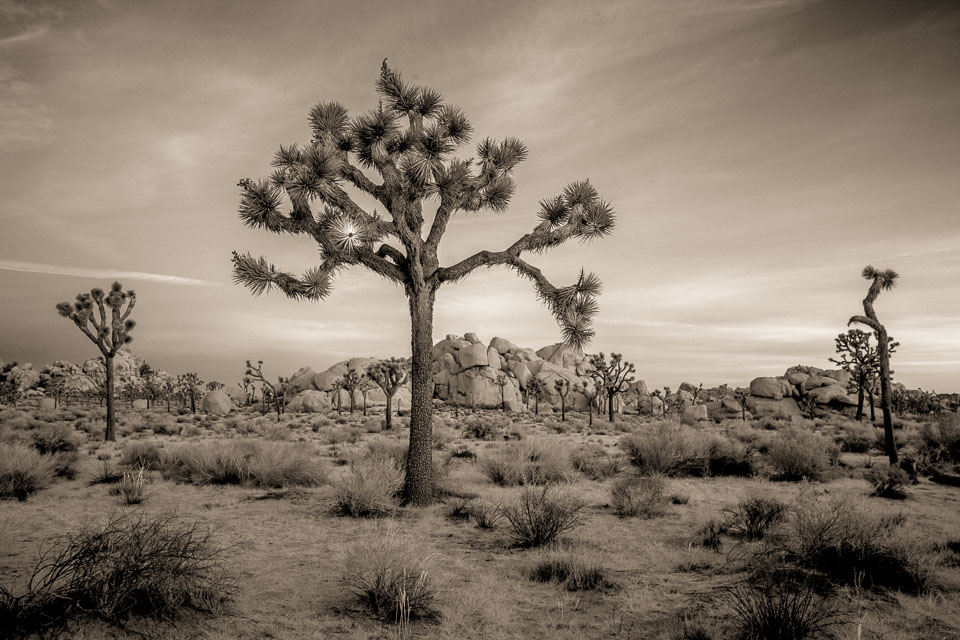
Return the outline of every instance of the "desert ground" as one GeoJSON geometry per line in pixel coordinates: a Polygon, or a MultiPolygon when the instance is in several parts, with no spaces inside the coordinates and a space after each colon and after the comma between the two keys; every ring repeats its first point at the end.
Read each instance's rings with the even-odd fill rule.
{"type": "MultiPolygon", "coordinates": [[[[408,432],[403,415],[385,432],[383,410],[274,415],[253,405],[220,417],[162,405],[146,410],[120,409],[118,442],[101,442],[104,410],[92,405],[43,410],[28,406],[0,409],[5,481],[16,459],[43,443],[61,459],[24,499],[0,502],[0,582],[9,595],[22,594],[39,554],[56,537],[101,527],[109,520],[164,516],[201,525],[217,553],[222,606],[165,620],[130,615],[118,622],[77,611],[65,625],[70,637],[269,638],[740,638],[750,616],[763,616],[778,606],[791,609],[809,630],[777,637],[816,637],[820,630],[837,638],[955,638],[960,636],[960,522],[956,489],[924,478],[892,484],[896,498],[872,496],[884,461],[881,430],[833,413],[812,421],[779,419],[703,421],[688,426],[673,418],[616,415],[616,422],[581,412],[545,415],[440,407],[434,419],[434,457],[439,500],[429,508],[402,507],[396,502],[408,432]],[[554,507],[573,506],[572,523],[544,545],[530,547],[503,515],[525,495],[535,504],[545,489],[554,507]],[[418,576],[406,603],[372,604],[357,576],[388,575],[398,567],[418,576]],[[783,596],[785,587],[801,595],[801,603],[783,596]]],[[[960,420],[949,411],[938,418],[907,416],[897,421],[901,451],[917,456],[956,451],[960,420]]]]}

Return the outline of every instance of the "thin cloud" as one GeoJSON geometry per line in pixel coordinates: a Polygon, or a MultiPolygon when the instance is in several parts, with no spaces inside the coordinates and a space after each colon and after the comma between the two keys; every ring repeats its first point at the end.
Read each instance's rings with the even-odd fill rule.
{"type": "Polygon", "coordinates": [[[93,269],[78,267],[54,265],[28,262],[0,260],[0,270],[70,276],[74,277],[141,280],[181,286],[216,286],[220,284],[210,281],[163,274],[158,274],[134,271],[117,271],[102,269],[93,269]]]}
{"type": "Polygon", "coordinates": [[[19,34],[0,39],[0,47],[10,45],[31,41],[44,36],[49,32],[49,25],[42,25],[19,34]]]}

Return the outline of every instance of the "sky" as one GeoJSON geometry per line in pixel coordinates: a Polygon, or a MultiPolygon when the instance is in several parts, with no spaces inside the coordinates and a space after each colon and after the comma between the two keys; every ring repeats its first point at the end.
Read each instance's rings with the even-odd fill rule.
{"type": "MultiPolygon", "coordinates": [[[[356,116],[378,104],[374,86],[384,57],[408,79],[432,87],[466,112],[474,126],[474,140],[515,136],[526,142],[530,157],[514,172],[518,188],[507,213],[459,214],[441,244],[441,262],[448,265],[480,249],[501,250],[535,225],[537,202],[587,177],[618,212],[614,235],[587,245],[571,243],[530,259],[556,284],[570,283],[583,265],[605,282],[591,351],[622,352],[650,387],[746,382],[800,364],[826,367],[849,316],[861,313],[867,263],[900,272],[897,288],[880,296],[876,311],[900,347],[893,360],[895,378],[913,389],[960,390],[960,2],[915,0],[698,0],[607,2],[412,1],[408,2],[177,2],[0,0],[0,359],[38,363],[94,357],[97,348],[54,309],[56,303],[117,279],[138,293],[133,349],[157,368],[225,381],[239,380],[245,359],[263,359],[266,373],[288,375],[304,365],[321,370],[347,357],[409,355],[409,317],[403,291],[363,269],[342,272],[330,297],[319,303],[291,301],[277,294],[255,297],[231,281],[230,251],[251,251],[297,273],[316,263],[317,249],[309,240],[248,229],[238,219],[239,179],[265,177],[278,145],[309,141],[308,109],[319,100],[339,100],[356,116]]],[[[559,330],[526,281],[494,268],[438,292],[433,339],[471,332],[536,348],[559,341],[559,330]]],[[[473,156],[472,141],[458,155],[473,156]]]]}

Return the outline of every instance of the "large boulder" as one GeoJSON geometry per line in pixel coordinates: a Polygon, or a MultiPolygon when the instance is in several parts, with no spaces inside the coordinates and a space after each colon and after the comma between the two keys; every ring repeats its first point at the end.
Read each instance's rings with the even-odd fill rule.
{"type": "Polygon", "coordinates": [[[517,346],[505,339],[500,337],[494,337],[491,341],[489,346],[497,351],[501,355],[507,354],[511,350],[517,349],[517,346]]]}
{"type": "Polygon", "coordinates": [[[228,394],[221,390],[207,392],[203,397],[201,404],[203,410],[209,414],[222,415],[229,414],[233,407],[233,404],[228,394]]]}
{"type": "Polygon", "coordinates": [[[750,391],[751,395],[763,398],[767,398],[775,400],[783,400],[783,392],[782,383],[775,378],[769,377],[760,377],[751,381],[750,386],[750,391]]]}
{"type": "Polygon", "coordinates": [[[809,376],[801,385],[801,391],[806,394],[815,389],[827,386],[835,386],[839,383],[835,378],[824,376],[809,376]]]}
{"type": "Polygon", "coordinates": [[[699,421],[708,420],[708,411],[706,405],[694,405],[684,408],[682,416],[682,421],[687,424],[693,424],[699,421]]]}
{"type": "Polygon", "coordinates": [[[748,409],[752,415],[759,417],[789,418],[791,419],[804,417],[799,406],[794,398],[785,398],[777,400],[752,395],[747,398],[746,404],[748,409]]]}
{"type": "Polygon", "coordinates": [[[856,398],[848,395],[845,389],[839,385],[835,384],[820,387],[809,391],[806,395],[813,396],[818,404],[830,404],[832,403],[844,405],[856,405],[856,398]]]}
{"type": "Polygon", "coordinates": [[[292,398],[288,405],[287,410],[293,412],[316,413],[329,411],[331,408],[331,402],[328,394],[317,390],[309,389],[301,391],[292,398]]]}
{"type": "Polygon", "coordinates": [[[558,343],[546,346],[536,351],[536,356],[544,360],[561,367],[573,369],[584,360],[585,356],[582,349],[570,346],[563,343],[558,343]]]}
{"type": "Polygon", "coordinates": [[[465,348],[461,349],[458,353],[460,366],[464,369],[468,369],[474,367],[488,366],[488,348],[481,342],[476,342],[465,348]]]}

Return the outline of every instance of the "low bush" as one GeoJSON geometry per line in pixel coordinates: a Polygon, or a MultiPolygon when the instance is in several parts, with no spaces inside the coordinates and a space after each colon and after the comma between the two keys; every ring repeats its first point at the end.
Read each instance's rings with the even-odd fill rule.
{"type": "Polygon", "coordinates": [[[512,424],[510,419],[501,414],[499,415],[485,415],[473,416],[467,419],[463,425],[464,435],[467,437],[482,440],[490,440],[501,439],[512,424]]]}
{"type": "Polygon", "coordinates": [[[233,440],[220,442],[210,442],[172,447],[164,453],[161,464],[161,472],[166,479],[196,484],[228,484],[249,485],[267,488],[279,488],[287,486],[315,486],[326,481],[326,472],[320,461],[299,443],[264,442],[253,440],[233,440]]]}
{"type": "Polygon", "coordinates": [[[665,422],[656,423],[652,430],[638,431],[625,435],[620,441],[620,445],[624,448],[632,462],[644,473],[651,474],[676,475],[688,472],[698,466],[698,454],[695,435],[691,427],[665,422]]]}
{"type": "Polygon", "coordinates": [[[837,499],[820,503],[810,499],[804,499],[796,506],[790,534],[782,543],[787,556],[805,569],[816,571],[838,582],[852,584],[860,577],[863,585],[869,588],[894,588],[910,593],[925,592],[933,582],[931,549],[903,530],[904,516],[876,514],[851,502],[837,499]]]}
{"type": "Polygon", "coordinates": [[[810,480],[817,480],[821,479],[829,464],[827,443],[824,438],[813,433],[799,428],[792,427],[777,433],[770,443],[766,458],[772,469],[774,479],[787,481],[810,480]]]}
{"type": "Polygon", "coordinates": [[[960,463],[960,414],[953,412],[943,412],[937,418],[936,424],[926,422],[920,429],[917,451],[918,469],[921,473],[931,475],[939,473],[950,473],[956,471],[960,463]]]}
{"type": "Polygon", "coordinates": [[[473,519],[478,528],[485,529],[495,529],[496,523],[504,516],[499,506],[491,503],[483,502],[472,502],[469,507],[469,514],[473,519]]]}
{"type": "Polygon", "coordinates": [[[751,541],[761,540],[770,528],[780,523],[785,519],[787,512],[787,505],[773,498],[754,496],[743,500],[733,507],[724,510],[726,517],[725,525],[727,529],[741,535],[751,541]]]}
{"type": "Polygon", "coordinates": [[[699,448],[699,456],[702,462],[703,475],[710,476],[731,476],[745,477],[753,475],[753,468],[749,447],[740,441],[718,436],[713,436],[705,441],[699,448]]]}
{"type": "Polygon", "coordinates": [[[156,441],[139,441],[130,441],[125,444],[121,458],[121,464],[128,468],[159,469],[161,465],[163,457],[161,449],[159,445],[156,441]]]}
{"type": "Polygon", "coordinates": [[[378,530],[355,543],[347,550],[345,566],[344,584],[347,590],[356,596],[374,615],[387,622],[398,622],[416,619],[431,619],[439,617],[439,611],[436,605],[436,592],[431,575],[430,556],[424,551],[421,541],[401,536],[393,532],[378,530]]]}
{"type": "Polygon", "coordinates": [[[587,445],[575,451],[571,460],[574,468],[587,477],[593,480],[601,480],[615,476],[621,471],[623,465],[620,457],[610,455],[601,445],[587,445]]]}
{"type": "Polygon", "coordinates": [[[894,499],[906,499],[906,487],[910,481],[908,474],[901,467],[883,464],[869,468],[865,476],[871,487],[870,496],[894,499]]]}
{"type": "Polygon", "coordinates": [[[109,459],[103,459],[98,462],[90,481],[90,485],[101,484],[111,484],[119,482],[123,477],[123,471],[114,467],[109,459]]]}
{"type": "Polygon", "coordinates": [[[552,544],[563,534],[579,526],[581,521],[579,513],[585,504],[577,497],[566,491],[546,486],[541,489],[525,487],[516,502],[500,508],[503,516],[510,524],[514,541],[519,547],[537,547],[552,544]]]}
{"type": "Polygon", "coordinates": [[[222,548],[215,547],[210,533],[197,522],[184,520],[172,515],[148,516],[139,512],[111,518],[103,527],[85,529],[58,539],[43,551],[30,578],[25,593],[16,596],[0,586],[0,635],[6,637],[45,633],[62,628],[71,617],[93,616],[122,627],[133,616],[165,620],[175,619],[185,610],[219,613],[235,591],[235,584],[226,574],[222,548]]]}
{"type": "Polygon", "coordinates": [[[117,485],[117,492],[120,497],[122,502],[128,505],[140,504],[143,500],[144,488],[145,470],[142,466],[125,472],[117,485]]]}
{"type": "Polygon", "coordinates": [[[551,552],[537,560],[528,568],[527,572],[531,580],[538,582],[555,582],[563,585],[569,591],[593,590],[606,591],[616,586],[607,576],[604,567],[596,562],[591,562],[563,552],[551,552]]]}
{"type": "Polygon", "coordinates": [[[866,425],[852,423],[845,425],[841,438],[841,450],[853,453],[865,453],[876,447],[878,440],[878,429],[870,425],[866,425]]]}
{"type": "Polygon", "coordinates": [[[565,482],[570,479],[572,471],[569,453],[563,445],[546,440],[526,440],[506,443],[494,453],[480,459],[480,469],[494,482],[503,486],[528,485],[541,485],[553,482],[565,482]]]}
{"type": "Polygon", "coordinates": [[[767,579],[760,583],[741,583],[728,591],[721,605],[731,623],[734,638],[738,640],[808,640],[816,638],[830,638],[829,629],[841,623],[839,613],[826,598],[818,594],[813,586],[801,580],[767,579]]]}
{"type": "Polygon", "coordinates": [[[448,505],[445,514],[447,518],[453,521],[464,521],[470,519],[470,500],[465,498],[454,498],[448,505]]]}
{"type": "Polygon", "coordinates": [[[55,456],[42,454],[34,448],[21,445],[0,444],[0,499],[8,499],[15,498],[20,501],[26,500],[29,495],[37,491],[47,488],[53,480],[57,472],[57,461],[55,456]]]}
{"type": "Polygon", "coordinates": [[[722,535],[727,531],[725,522],[715,519],[711,519],[697,530],[693,540],[691,541],[690,546],[695,547],[700,547],[718,552],[721,551],[723,544],[722,535]]]}
{"type": "Polygon", "coordinates": [[[403,486],[404,478],[403,474],[392,459],[372,457],[354,461],[347,476],[334,484],[335,511],[341,515],[353,517],[381,517],[393,515],[399,506],[398,496],[403,486]]]}
{"type": "Polygon", "coordinates": [[[624,478],[614,483],[610,490],[611,502],[617,515],[623,517],[630,517],[639,516],[645,518],[651,518],[663,515],[669,499],[664,495],[665,481],[661,476],[640,476],[624,478]]]}
{"type": "Polygon", "coordinates": [[[33,445],[41,454],[51,454],[65,452],[76,452],[78,447],[75,437],[75,430],[62,423],[46,423],[41,426],[33,433],[32,440],[33,445]]]}

